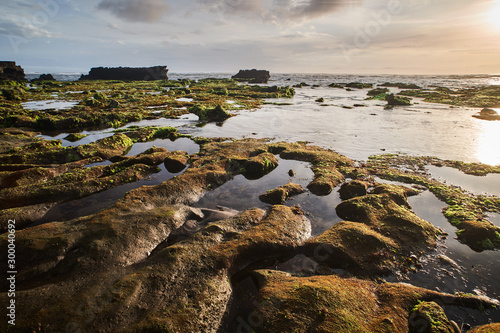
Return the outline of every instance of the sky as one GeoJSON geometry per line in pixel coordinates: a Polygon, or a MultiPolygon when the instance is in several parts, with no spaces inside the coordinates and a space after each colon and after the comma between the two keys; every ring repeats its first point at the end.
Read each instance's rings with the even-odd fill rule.
{"type": "Polygon", "coordinates": [[[265,69],[275,73],[387,74],[500,74],[500,0],[84,0],[0,0],[0,60],[16,61],[27,73],[88,72],[91,67],[106,66],[110,67],[125,66],[135,67],[165,65],[174,73],[205,72],[236,72],[240,69],[265,69]]]}

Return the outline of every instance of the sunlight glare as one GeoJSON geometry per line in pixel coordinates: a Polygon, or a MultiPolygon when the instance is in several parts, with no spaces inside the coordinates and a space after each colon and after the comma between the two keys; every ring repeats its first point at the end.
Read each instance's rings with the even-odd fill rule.
{"type": "Polygon", "coordinates": [[[500,0],[495,0],[494,2],[493,0],[493,5],[491,9],[489,11],[487,15],[488,15],[488,19],[492,25],[496,27],[499,31],[500,29],[500,0]]]}
{"type": "Polygon", "coordinates": [[[492,165],[500,165],[500,122],[494,121],[482,121],[482,134],[479,138],[478,146],[476,154],[477,159],[482,163],[492,165]]]}

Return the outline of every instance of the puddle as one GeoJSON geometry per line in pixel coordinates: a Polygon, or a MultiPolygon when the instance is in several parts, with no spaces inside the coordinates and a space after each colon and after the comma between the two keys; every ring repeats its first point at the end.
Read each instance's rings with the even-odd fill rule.
{"type": "Polygon", "coordinates": [[[86,165],[83,167],[89,168],[97,166],[105,166],[113,164],[111,161],[107,160],[104,160],[106,161],[98,162],[86,165]]]}
{"type": "Polygon", "coordinates": [[[176,101],[181,102],[192,102],[193,100],[193,98],[189,98],[181,97],[183,98],[179,98],[175,99],[176,101]]]}
{"type": "MultiPolygon", "coordinates": [[[[278,158],[279,165],[275,170],[261,178],[256,180],[248,180],[242,175],[238,175],[232,180],[212,191],[207,192],[195,205],[197,207],[204,207],[213,209],[217,209],[217,206],[222,206],[241,211],[247,210],[253,208],[258,208],[267,209],[269,205],[260,201],[259,196],[271,190],[291,182],[301,185],[305,188],[312,181],[314,176],[307,163],[291,160],[285,160],[278,158]],[[288,173],[289,169],[295,171],[295,176],[290,177],[288,173]]],[[[285,205],[289,206],[300,205],[311,222],[313,237],[328,229],[341,220],[335,212],[335,208],[341,201],[337,187],[329,195],[320,197],[313,195],[308,192],[298,195],[285,202],[285,205]]]]}
{"type": "MultiPolygon", "coordinates": [[[[429,289],[449,293],[459,292],[476,294],[478,290],[485,293],[488,297],[496,298],[500,297],[500,286],[497,281],[500,274],[500,251],[486,251],[479,253],[472,250],[467,246],[458,241],[455,234],[457,229],[448,222],[441,212],[447,205],[427,190],[418,195],[407,198],[416,215],[430,222],[435,226],[443,229],[448,235],[445,241],[435,251],[421,261],[423,268],[417,272],[409,275],[409,283],[429,289]],[[447,262],[443,260],[443,255],[457,263],[459,267],[454,267],[447,262]]],[[[491,315],[496,321],[500,321],[500,310],[491,315]]],[[[395,277],[388,277],[387,281],[396,281],[395,277]]],[[[471,319],[468,324],[476,325],[471,319]]],[[[475,320],[479,318],[474,316],[475,320]]]]}
{"type": "Polygon", "coordinates": [[[485,176],[477,176],[466,174],[456,169],[449,167],[439,167],[431,165],[425,167],[428,170],[432,177],[440,181],[444,181],[448,184],[459,186],[463,189],[471,192],[475,194],[491,194],[500,197],[500,174],[489,174],[485,176]]]}
{"type": "Polygon", "coordinates": [[[52,109],[58,110],[69,109],[79,104],[81,102],[79,101],[71,101],[51,100],[46,100],[42,101],[34,101],[21,103],[24,109],[29,110],[36,111],[52,109]]]}
{"type": "Polygon", "coordinates": [[[108,190],[90,195],[86,197],[59,204],[50,209],[44,217],[28,227],[47,223],[53,221],[65,221],[94,214],[103,209],[111,206],[124,196],[128,192],[142,186],[150,186],[157,185],[174,177],[180,175],[186,171],[188,167],[177,173],[171,173],[166,169],[164,163],[158,166],[162,171],[148,176],[137,182],[118,186],[108,190]]]}
{"type": "Polygon", "coordinates": [[[72,142],[64,139],[69,133],[61,133],[54,136],[48,135],[37,135],[45,140],[61,140],[63,147],[78,146],[92,143],[98,140],[113,136],[115,133],[111,132],[112,129],[101,131],[82,131],[81,134],[86,134],[87,136],[75,142],[72,142]]]}
{"type": "Polygon", "coordinates": [[[174,141],[167,139],[159,139],[149,142],[145,142],[135,143],[130,150],[125,156],[134,156],[141,153],[154,146],[157,147],[161,147],[165,148],[169,151],[184,151],[191,155],[199,152],[200,148],[194,141],[188,138],[179,138],[174,141]]]}

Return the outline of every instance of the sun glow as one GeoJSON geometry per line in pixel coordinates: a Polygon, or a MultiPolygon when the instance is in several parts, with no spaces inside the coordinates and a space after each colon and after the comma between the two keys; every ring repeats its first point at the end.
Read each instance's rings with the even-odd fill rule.
{"type": "Polygon", "coordinates": [[[487,14],[488,16],[488,21],[493,25],[499,30],[500,30],[500,0],[494,0],[493,3],[492,7],[487,14]]]}

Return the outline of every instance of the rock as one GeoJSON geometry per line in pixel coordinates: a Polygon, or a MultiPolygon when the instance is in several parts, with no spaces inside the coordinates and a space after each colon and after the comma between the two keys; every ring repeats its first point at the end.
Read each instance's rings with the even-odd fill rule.
{"type": "Polygon", "coordinates": [[[344,87],[343,85],[335,83],[330,83],[332,84],[328,85],[328,87],[335,88],[343,89],[344,87]]]}
{"type": "Polygon", "coordinates": [[[167,170],[168,171],[175,174],[180,172],[186,168],[189,160],[187,153],[179,152],[175,152],[174,154],[167,157],[164,161],[165,166],[167,170]]]}
{"type": "Polygon", "coordinates": [[[56,81],[52,74],[41,74],[39,77],[32,80],[30,81],[33,82],[50,81],[56,81]]]}
{"type": "Polygon", "coordinates": [[[435,302],[421,302],[415,306],[410,313],[409,322],[410,333],[460,333],[455,331],[455,327],[448,319],[443,309],[435,302]]]}
{"type": "Polygon", "coordinates": [[[253,70],[240,70],[236,75],[232,76],[232,79],[235,79],[241,81],[246,81],[250,83],[268,83],[269,79],[270,79],[270,75],[269,71],[252,69],[253,70]]]}
{"type": "Polygon", "coordinates": [[[491,324],[475,327],[468,331],[468,333],[495,333],[500,332],[500,323],[491,323],[491,324]]]}
{"type": "Polygon", "coordinates": [[[357,82],[347,83],[346,87],[350,88],[361,89],[369,89],[373,88],[373,84],[363,83],[357,82]]]}
{"type": "Polygon", "coordinates": [[[12,61],[0,61],[0,80],[8,80],[21,81],[25,80],[25,74],[23,68],[20,66],[16,65],[16,62],[12,61]]]}
{"type": "Polygon", "coordinates": [[[289,183],[259,196],[260,201],[273,205],[278,204],[283,204],[285,201],[294,196],[305,192],[301,185],[289,183]]]}
{"type": "Polygon", "coordinates": [[[496,110],[488,108],[485,108],[481,110],[479,114],[473,115],[473,117],[484,120],[494,121],[496,120],[500,120],[500,116],[496,110]]]}
{"type": "Polygon", "coordinates": [[[496,248],[500,248],[500,227],[496,226],[488,221],[465,221],[459,224],[459,229],[461,229],[457,232],[458,238],[460,241],[465,243],[470,246],[473,250],[480,252],[486,250],[492,250],[496,248]]]}
{"type": "Polygon", "coordinates": [[[341,268],[355,274],[389,274],[407,265],[407,258],[413,253],[419,253],[434,249],[439,230],[426,221],[421,219],[414,214],[404,205],[397,204],[393,199],[397,194],[385,193],[381,194],[369,194],[344,201],[336,207],[337,216],[347,221],[339,222],[322,234],[308,241],[304,247],[304,253],[317,261],[325,264],[332,268],[341,268]]]}
{"type": "Polygon", "coordinates": [[[411,104],[411,100],[410,98],[392,94],[388,94],[387,96],[386,94],[386,102],[387,100],[389,106],[408,106],[413,104],[411,104]]]}
{"type": "Polygon", "coordinates": [[[417,90],[422,89],[422,88],[414,84],[398,83],[391,83],[387,82],[385,83],[380,85],[380,86],[385,87],[395,87],[401,89],[412,89],[417,90]]]}
{"type": "Polygon", "coordinates": [[[70,133],[72,134],[68,134],[64,139],[71,142],[76,142],[86,137],[87,136],[86,134],[78,133],[70,133]]]}
{"type": "Polygon", "coordinates": [[[249,158],[245,160],[240,163],[243,169],[242,174],[248,179],[259,179],[273,170],[278,166],[278,161],[274,155],[266,152],[249,158]]]}
{"type": "Polygon", "coordinates": [[[353,181],[346,183],[342,185],[339,191],[341,199],[343,200],[347,200],[356,197],[363,196],[367,194],[368,183],[363,181],[357,180],[353,180],[353,181]]]}
{"type": "Polygon", "coordinates": [[[315,100],[315,102],[322,103],[325,101],[324,98],[319,98],[315,100]]]}
{"type": "Polygon", "coordinates": [[[156,66],[152,67],[140,67],[138,68],[122,67],[113,68],[103,67],[92,68],[88,75],[82,75],[79,80],[113,80],[136,81],[168,80],[167,74],[168,70],[166,66],[156,66]]]}
{"type": "Polygon", "coordinates": [[[199,104],[197,104],[189,108],[189,112],[194,114],[198,116],[200,121],[217,122],[221,122],[233,116],[225,110],[222,106],[218,105],[213,108],[207,108],[199,104]]]}
{"type": "MultiPolygon", "coordinates": [[[[352,166],[354,162],[347,158],[332,151],[327,151],[315,146],[308,146],[304,144],[294,144],[287,147],[288,148],[280,153],[280,157],[286,159],[292,159],[307,162],[311,162],[313,165],[312,169],[315,175],[313,180],[307,187],[313,194],[322,196],[330,194],[335,187],[344,181],[344,176],[339,170],[340,168],[352,166]]],[[[272,147],[278,151],[279,151],[279,147],[272,147]]]]}
{"type": "Polygon", "coordinates": [[[389,91],[389,89],[385,88],[379,88],[375,89],[368,91],[367,95],[370,96],[376,96],[388,93],[389,91]]]}
{"type": "MultiPolygon", "coordinates": [[[[273,332],[408,332],[410,312],[419,300],[440,301],[460,304],[461,297],[432,291],[405,284],[391,283],[341,277],[337,275],[327,275],[307,277],[295,277],[288,273],[271,270],[259,270],[252,274],[259,284],[259,295],[254,303],[256,307],[251,317],[259,320],[248,322],[255,324],[244,331],[273,332]]],[[[479,299],[472,297],[466,302],[474,307],[473,302],[479,299]]]]}
{"type": "Polygon", "coordinates": [[[288,175],[291,177],[294,177],[295,176],[295,172],[291,169],[288,171],[288,175]]]}

